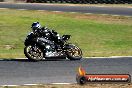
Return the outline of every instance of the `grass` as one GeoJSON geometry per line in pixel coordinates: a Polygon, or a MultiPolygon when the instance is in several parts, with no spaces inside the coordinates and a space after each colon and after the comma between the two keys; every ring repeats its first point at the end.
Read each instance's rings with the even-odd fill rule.
{"type": "Polygon", "coordinates": [[[32,22],[37,21],[39,21],[43,26],[45,25],[52,29],[54,29],[62,35],[64,34],[68,34],[72,35],[70,42],[77,44],[82,49],[84,56],[90,56],[88,57],[95,56],[119,56],[117,55],[124,56],[128,56],[132,55],[132,17],[115,16],[105,15],[107,16],[99,15],[91,14],[91,15],[79,13],[68,13],[58,12],[60,13],[45,11],[35,11],[29,10],[25,11],[21,10],[9,10],[1,9],[0,12],[0,58],[10,58],[25,57],[23,53],[24,44],[23,43],[27,34],[31,31],[31,26],[32,22]]]}

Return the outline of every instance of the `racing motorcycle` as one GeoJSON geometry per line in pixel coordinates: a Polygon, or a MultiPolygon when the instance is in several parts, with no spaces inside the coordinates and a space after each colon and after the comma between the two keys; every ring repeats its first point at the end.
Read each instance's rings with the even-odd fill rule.
{"type": "Polygon", "coordinates": [[[68,43],[69,38],[70,40],[71,35],[64,35],[59,38],[61,39],[58,39],[56,38],[57,32],[53,31],[55,30],[50,31],[46,30],[46,29],[45,27],[45,31],[43,35],[44,36],[35,36],[40,34],[41,33],[37,31],[34,33],[35,32],[30,32],[27,36],[24,43],[25,44],[24,53],[26,57],[30,60],[34,61],[38,61],[47,59],[56,58],[63,58],[67,59],[65,58],[72,60],[80,60],[82,57],[82,50],[77,46],[71,43],[68,43]]]}

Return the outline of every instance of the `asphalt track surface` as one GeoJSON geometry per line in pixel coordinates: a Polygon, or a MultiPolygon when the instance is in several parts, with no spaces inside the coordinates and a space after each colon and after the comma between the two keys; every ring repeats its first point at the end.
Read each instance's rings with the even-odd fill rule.
{"type": "Polygon", "coordinates": [[[87,59],[85,58],[79,61],[61,60],[46,61],[34,62],[30,62],[26,59],[18,59],[4,60],[0,60],[0,85],[14,85],[33,84],[38,84],[57,83],[76,83],[76,76],[78,68],[80,65],[85,69],[88,74],[109,74],[128,74],[132,75],[132,57],[124,57],[120,58],[87,58],[87,59]]]}
{"type": "Polygon", "coordinates": [[[41,10],[56,11],[71,12],[87,13],[100,14],[104,14],[117,15],[128,16],[132,16],[132,8],[122,7],[104,7],[88,6],[67,6],[63,5],[65,6],[61,5],[49,5],[45,4],[47,5],[43,4],[31,4],[33,3],[29,4],[24,4],[23,2],[23,4],[7,3],[0,3],[0,8],[4,8],[17,9],[21,9],[36,10],[41,10]]]}
{"type": "MultiPolygon", "coordinates": [[[[18,59],[4,60],[0,60],[0,85],[14,85],[33,84],[38,84],[57,83],[76,83],[76,76],[78,68],[80,65],[85,69],[87,73],[92,74],[128,74],[132,75],[132,57],[124,57],[122,58],[93,58],[95,59],[87,58],[88,59],[85,58],[80,61],[59,60],[50,61],[30,62],[26,59],[18,59]]],[[[0,8],[22,9],[35,10],[42,10],[55,11],[74,12],[89,13],[104,14],[121,15],[128,16],[132,16],[132,8],[112,7],[104,7],[84,6],[65,6],[49,5],[29,4],[16,4],[0,3],[0,8]]]]}

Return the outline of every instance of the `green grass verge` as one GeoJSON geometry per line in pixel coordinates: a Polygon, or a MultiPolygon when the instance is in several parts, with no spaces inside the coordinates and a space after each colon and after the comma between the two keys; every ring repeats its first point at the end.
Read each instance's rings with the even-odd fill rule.
{"type": "Polygon", "coordinates": [[[19,10],[7,10],[1,9],[0,12],[0,58],[8,58],[25,57],[23,53],[24,44],[23,43],[26,36],[31,29],[30,29],[32,22],[37,21],[38,21],[43,25],[45,25],[52,29],[54,29],[62,35],[65,34],[71,34],[72,36],[70,42],[74,43],[78,45],[79,45],[83,52],[84,56],[115,56],[122,55],[120,56],[128,55],[132,55],[132,17],[112,16],[106,15],[108,16],[98,15],[89,15],[78,13],[61,13],[63,12],[58,13],[45,11],[35,11],[29,10],[25,11],[19,10]]]}

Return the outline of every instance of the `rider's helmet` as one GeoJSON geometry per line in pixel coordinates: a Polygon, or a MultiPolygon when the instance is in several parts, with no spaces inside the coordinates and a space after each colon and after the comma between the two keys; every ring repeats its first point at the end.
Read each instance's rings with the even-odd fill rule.
{"type": "Polygon", "coordinates": [[[31,26],[33,32],[41,28],[41,26],[39,22],[33,22],[31,26]]]}

